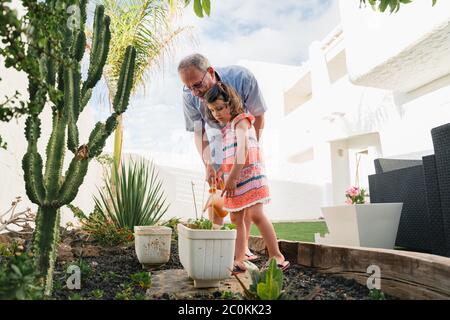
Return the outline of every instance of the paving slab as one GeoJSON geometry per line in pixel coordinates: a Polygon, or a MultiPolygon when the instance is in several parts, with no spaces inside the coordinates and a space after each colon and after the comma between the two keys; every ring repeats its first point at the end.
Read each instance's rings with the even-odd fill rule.
{"type": "MultiPolygon", "coordinates": [[[[151,299],[156,297],[160,297],[165,294],[172,298],[181,299],[189,299],[203,295],[207,296],[219,292],[230,291],[234,293],[238,293],[243,294],[243,290],[236,278],[233,276],[228,279],[220,281],[219,287],[211,288],[195,288],[193,279],[189,278],[187,272],[183,269],[173,269],[169,270],[163,270],[151,272],[151,279],[152,281],[151,288],[147,289],[146,298],[151,299]]],[[[238,275],[242,282],[248,287],[251,283],[250,273],[246,272],[238,275]]]]}

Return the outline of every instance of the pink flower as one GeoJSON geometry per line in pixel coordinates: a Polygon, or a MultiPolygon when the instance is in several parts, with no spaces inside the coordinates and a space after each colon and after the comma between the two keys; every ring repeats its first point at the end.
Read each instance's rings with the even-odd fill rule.
{"type": "Polygon", "coordinates": [[[358,187],[353,187],[349,189],[346,192],[346,194],[352,197],[358,196],[360,192],[360,191],[358,187]]]}
{"type": "Polygon", "coordinates": [[[352,200],[348,198],[345,202],[345,203],[349,205],[353,204],[352,200]]]}

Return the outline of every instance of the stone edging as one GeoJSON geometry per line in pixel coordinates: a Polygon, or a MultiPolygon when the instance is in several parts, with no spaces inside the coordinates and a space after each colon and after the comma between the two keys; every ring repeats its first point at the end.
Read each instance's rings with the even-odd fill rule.
{"type": "MultiPolygon", "coordinates": [[[[396,250],[324,245],[314,243],[279,240],[280,249],[288,260],[301,266],[313,268],[324,273],[328,273],[354,279],[365,286],[371,274],[367,273],[367,268],[372,265],[379,266],[381,275],[381,291],[401,299],[450,299],[450,258],[428,254],[396,250]]],[[[249,243],[251,250],[261,253],[266,249],[262,238],[251,236],[249,243]]]]}

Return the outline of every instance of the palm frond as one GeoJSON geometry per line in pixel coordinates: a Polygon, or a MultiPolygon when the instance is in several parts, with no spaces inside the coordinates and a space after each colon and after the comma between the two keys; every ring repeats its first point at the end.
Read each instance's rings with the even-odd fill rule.
{"type": "Polygon", "coordinates": [[[110,16],[112,36],[110,50],[104,72],[104,77],[109,90],[115,92],[117,82],[120,72],[120,68],[123,57],[124,48],[131,44],[136,48],[136,66],[134,78],[133,93],[142,88],[148,83],[150,73],[163,67],[166,58],[171,56],[175,49],[175,41],[189,31],[191,27],[174,27],[176,18],[181,12],[184,6],[184,1],[173,0],[169,1],[151,0],[96,0],[96,3],[104,5],[106,14],[110,16]]]}

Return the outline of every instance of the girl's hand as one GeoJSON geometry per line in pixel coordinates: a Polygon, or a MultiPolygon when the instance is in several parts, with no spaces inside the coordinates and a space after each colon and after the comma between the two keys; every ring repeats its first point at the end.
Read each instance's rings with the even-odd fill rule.
{"type": "Polygon", "coordinates": [[[223,171],[221,167],[220,167],[216,173],[216,179],[215,184],[216,182],[217,189],[221,189],[222,190],[224,185],[223,178],[223,171]]]}
{"type": "Polygon", "coordinates": [[[226,181],[223,189],[221,195],[221,197],[225,195],[225,193],[227,197],[231,197],[235,195],[234,194],[236,187],[236,179],[231,176],[226,180],[226,181]]]}

